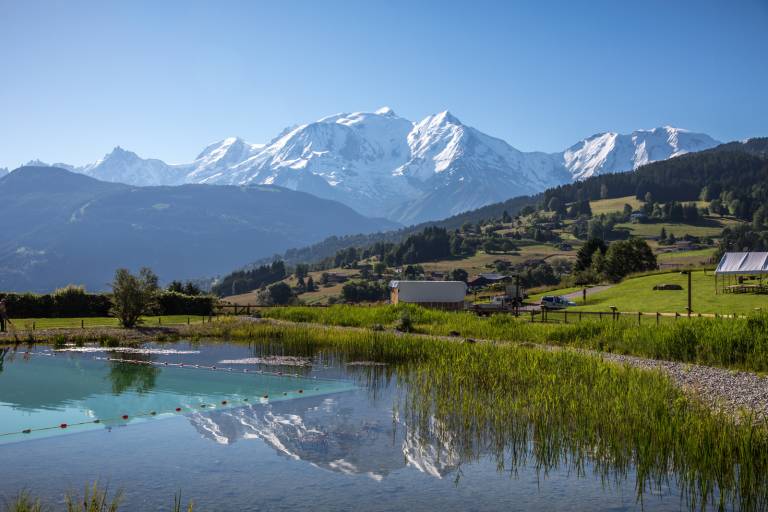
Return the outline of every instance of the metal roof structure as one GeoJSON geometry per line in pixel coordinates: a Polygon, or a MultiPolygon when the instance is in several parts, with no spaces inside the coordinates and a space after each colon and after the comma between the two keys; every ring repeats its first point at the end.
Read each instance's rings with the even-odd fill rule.
{"type": "Polygon", "coordinates": [[[723,255],[715,271],[716,274],[768,274],[768,252],[728,252],[723,255]]]}

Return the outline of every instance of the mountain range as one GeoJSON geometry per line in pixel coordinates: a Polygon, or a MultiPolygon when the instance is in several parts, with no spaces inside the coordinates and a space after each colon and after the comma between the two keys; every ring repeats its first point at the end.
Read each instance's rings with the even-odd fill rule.
{"type": "Polygon", "coordinates": [[[117,147],[102,159],[81,167],[58,163],[53,165],[103,180],[141,186],[196,184],[229,185],[275,185],[343,203],[366,216],[387,218],[400,223],[409,224],[443,218],[517,196],[539,193],[549,187],[608,173],[628,171],[648,163],[714,147],[720,143],[709,136],[668,126],[626,134],[602,133],[591,136],[558,153],[521,152],[506,142],[466,125],[446,110],[415,123],[397,115],[392,109],[385,107],[371,113],[358,112],[332,115],[313,122],[286,129],[267,144],[251,144],[232,136],[207,147],[189,164],[168,164],[158,159],[145,159],[130,151],[117,147]]]}
{"type": "Polygon", "coordinates": [[[91,290],[106,290],[116,268],[150,266],[164,279],[189,279],[217,274],[240,266],[245,262],[318,241],[330,235],[362,233],[395,228],[391,221],[365,218],[346,205],[272,185],[236,186],[193,185],[140,187],[102,181],[54,167],[22,167],[0,178],[0,218],[5,219],[0,247],[0,289],[45,292],[71,283],[84,285],[91,290]]]}

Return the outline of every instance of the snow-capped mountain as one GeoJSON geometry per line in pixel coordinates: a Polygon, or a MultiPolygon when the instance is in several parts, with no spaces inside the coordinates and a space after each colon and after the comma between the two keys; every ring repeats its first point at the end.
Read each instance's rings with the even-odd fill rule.
{"type": "Polygon", "coordinates": [[[117,146],[100,160],[82,167],[76,167],[59,163],[53,165],[56,167],[63,168],[84,174],[103,181],[116,182],[134,185],[147,186],[176,185],[185,183],[185,166],[177,166],[169,165],[158,159],[143,159],[135,153],[117,146]]]}
{"type": "Polygon", "coordinates": [[[563,152],[563,164],[577,181],[599,174],[629,171],[651,162],[668,159],[682,154],[704,150],[715,146],[720,143],[707,135],[667,126],[648,130],[638,130],[626,135],[611,132],[598,134],[583,140],[563,152]]]}
{"type": "Polygon", "coordinates": [[[145,159],[118,147],[99,161],[83,167],[56,165],[103,180],[138,185],[172,185],[195,183],[231,185],[272,184],[342,202],[366,215],[411,223],[442,218],[516,196],[537,193],[549,187],[604,173],[628,171],[650,162],[710,148],[719,143],[709,136],[667,126],[650,130],[639,130],[627,135],[608,133],[594,135],[559,153],[521,152],[505,142],[464,124],[447,111],[414,122],[398,116],[392,109],[385,107],[371,113],[342,113],[287,129],[267,144],[250,144],[234,136],[206,147],[192,163],[171,165],[155,159],[145,159]]]}

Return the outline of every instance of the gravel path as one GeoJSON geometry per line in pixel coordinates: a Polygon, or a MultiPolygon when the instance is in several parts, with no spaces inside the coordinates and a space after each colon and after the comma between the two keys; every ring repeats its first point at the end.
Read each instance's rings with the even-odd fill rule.
{"type": "Polygon", "coordinates": [[[649,359],[639,357],[595,352],[589,351],[603,359],[646,369],[658,370],[668,375],[677,385],[715,410],[724,412],[738,418],[740,412],[747,411],[754,414],[754,419],[763,421],[768,419],[768,378],[750,372],[729,370],[721,368],[669,361],[649,359]]]}

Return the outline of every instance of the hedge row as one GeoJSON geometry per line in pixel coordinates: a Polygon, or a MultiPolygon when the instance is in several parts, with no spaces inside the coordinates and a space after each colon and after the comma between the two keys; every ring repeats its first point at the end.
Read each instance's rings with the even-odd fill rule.
{"type": "MultiPolygon", "coordinates": [[[[54,318],[77,317],[103,317],[110,316],[111,298],[110,294],[96,294],[68,291],[63,292],[58,291],[52,294],[10,293],[0,293],[0,297],[6,300],[7,313],[12,318],[54,318]]],[[[175,292],[163,291],[158,294],[153,313],[159,315],[207,315],[212,313],[216,298],[211,296],[190,296],[175,292]]]]}

